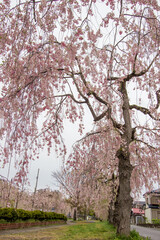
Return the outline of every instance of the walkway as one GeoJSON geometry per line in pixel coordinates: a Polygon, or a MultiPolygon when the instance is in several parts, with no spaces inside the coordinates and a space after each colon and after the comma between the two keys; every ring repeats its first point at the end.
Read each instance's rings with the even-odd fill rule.
{"type": "Polygon", "coordinates": [[[141,236],[147,237],[147,236],[151,238],[151,240],[160,240],[160,229],[150,228],[143,227],[134,225],[132,225],[131,228],[131,230],[135,229],[141,236]]]}

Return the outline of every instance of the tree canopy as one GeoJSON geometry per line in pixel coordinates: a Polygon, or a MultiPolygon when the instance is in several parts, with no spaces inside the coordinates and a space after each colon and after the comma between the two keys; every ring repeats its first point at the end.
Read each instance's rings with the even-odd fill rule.
{"type": "MultiPolygon", "coordinates": [[[[88,109],[94,118],[95,130],[107,136],[105,148],[107,154],[114,137],[116,145],[112,144],[112,153],[117,162],[117,171],[119,178],[119,186],[117,192],[114,221],[117,226],[117,232],[129,234],[129,222],[132,199],[130,195],[131,190],[130,181],[133,172],[132,184],[142,185],[142,181],[135,174],[140,174],[147,185],[148,179],[157,180],[159,176],[159,157],[160,153],[159,142],[160,116],[159,112],[160,96],[160,76],[159,72],[160,64],[159,58],[160,26],[160,21],[159,17],[160,5],[157,0],[81,0],[70,0],[56,1],[52,0],[32,1],[18,1],[13,6],[12,1],[7,0],[0,3],[0,45],[1,63],[0,70],[1,74],[0,78],[2,89],[0,104],[2,122],[1,133],[1,138],[5,137],[4,145],[1,149],[1,159],[4,164],[9,161],[9,157],[13,157],[20,168],[17,178],[19,182],[27,170],[29,161],[38,153],[39,149],[47,145],[49,151],[54,145],[61,156],[67,152],[63,143],[62,134],[64,128],[63,119],[68,119],[73,123],[80,120],[79,131],[83,131],[83,124],[84,109],[88,109]],[[44,121],[39,128],[38,123],[42,114],[44,121]]],[[[112,161],[112,157],[107,160],[112,161]]]]}

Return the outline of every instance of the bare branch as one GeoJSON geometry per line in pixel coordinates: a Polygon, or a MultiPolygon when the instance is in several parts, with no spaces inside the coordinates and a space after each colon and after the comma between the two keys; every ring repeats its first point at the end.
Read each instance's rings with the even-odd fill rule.
{"type": "Polygon", "coordinates": [[[59,171],[54,171],[53,173],[52,171],[52,176],[61,186],[62,187],[69,193],[71,197],[73,196],[72,192],[71,192],[69,187],[66,186],[68,185],[64,182],[66,181],[65,177],[66,177],[64,173],[62,173],[59,171]]]}

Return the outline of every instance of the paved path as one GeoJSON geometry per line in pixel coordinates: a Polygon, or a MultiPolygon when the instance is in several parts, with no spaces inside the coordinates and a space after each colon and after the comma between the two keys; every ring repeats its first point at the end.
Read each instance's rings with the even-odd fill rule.
{"type": "Polygon", "coordinates": [[[160,240],[160,230],[152,228],[148,228],[134,225],[132,225],[131,228],[131,230],[135,229],[141,236],[147,237],[147,236],[151,238],[151,240],[160,240]]]}

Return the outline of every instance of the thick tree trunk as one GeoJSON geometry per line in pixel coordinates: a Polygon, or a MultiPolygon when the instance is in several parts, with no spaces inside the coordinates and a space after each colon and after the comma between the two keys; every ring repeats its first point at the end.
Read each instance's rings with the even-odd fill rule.
{"type": "Polygon", "coordinates": [[[121,149],[117,152],[117,156],[119,159],[119,185],[116,198],[114,216],[114,223],[117,228],[117,232],[118,234],[122,234],[129,235],[130,233],[130,216],[132,205],[132,198],[130,195],[131,192],[130,181],[132,170],[132,166],[131,166],[128,154],[126,156],[126,152],[121,149]]]}
{"type": "Polygon", "coordinates": [[[114,222],[117,228],[117,232],[118,234],[122,234],[129,235],[130,233],[130,216],[132,205],[132,199],[130,195],[131,193],[130,181],[133,167],[132,166],[130,162],[130,155],[129,146],[130,144],[133,140],[134,136],[132,136],[132,132],[133,130],[131,125],[131,121],[129,109],[129,100],[127,92],[126,83],[127,79],[121,83],[120,91],[122,95],[123,99],[123,107],[122,105],[124,123],[122,132],[122,143],[119,150],[118,150],[116,155],[119,160],[118,170],[119,176],[119,184],[115,205],[114,222]]]}

